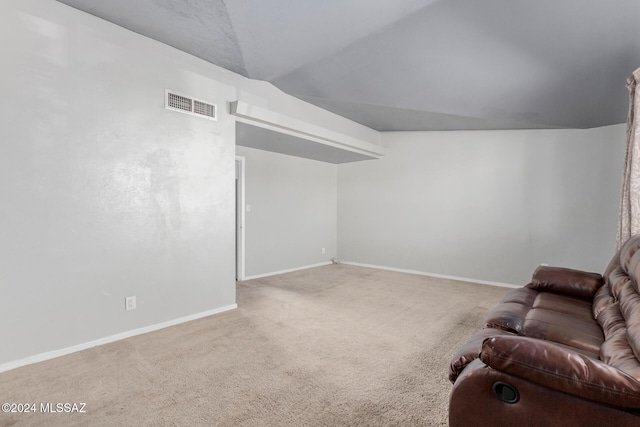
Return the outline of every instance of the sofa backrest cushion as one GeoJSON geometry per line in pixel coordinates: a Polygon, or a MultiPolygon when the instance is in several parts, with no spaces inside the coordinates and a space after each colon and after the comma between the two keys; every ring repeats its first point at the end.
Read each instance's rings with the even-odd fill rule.
{"type": "MultiPolygon", "coordinates": [[[[611,293],[610,287],[607,283],[598,290],[595,295],[592,303],[593,317],[596,319],[598,319],[600,315],[607,307],[615,302],[615,301],[611,293]]],[[[606,331],[603,326],[603,330],[605,331],[605,337],[607,336],[606,331]]]]}
{"type": "MultiPolygon", "coordinates": [[[[627,341],[637,360],[640,359],[640,290],[638,284],[640,281],[640,235],[636,235],[629,239],[622,247],[620,251],[620,265],[614,268],[605,280],[609,286],[612,297],[619,309],[620,315],[624,319],[627,341]]],[[[603,327],[606,337],[608,331],[603,327]]],[[[595,311],[595,300],[594,302],[594,313],[595,311]]]]}
{"type": "Polygon", "coordinates": [[[602,275],[563,267],[556,267],[541,265],[534,271],[531,282],[526,287],[542,292],[549,292],[581,298],[591,302],[598,289],[603,286],[604,281],[602,275]]]}
{"type": "Polygon", "coordinates": [[[640,235],[635,235],[626,241],[620,250],[620,264],[626,272],[630,272],[631,261],[640,248],[640,235]]]}

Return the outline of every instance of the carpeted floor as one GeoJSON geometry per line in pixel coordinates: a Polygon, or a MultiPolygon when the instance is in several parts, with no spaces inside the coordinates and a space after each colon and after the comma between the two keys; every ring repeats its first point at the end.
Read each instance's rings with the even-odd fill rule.
{"type": "Polygon", "coordinates": [[[331,265],[237,284],[238,309],[0,374],[0,402],[68,403],[85,402],[85,414],[0,414],[0,426],[118,426],[447,426],[448,396],[451,386],[447,379],[449,358],[477,328],[483,315],[501,299],[508,289],[344,265],[331,265]]]}

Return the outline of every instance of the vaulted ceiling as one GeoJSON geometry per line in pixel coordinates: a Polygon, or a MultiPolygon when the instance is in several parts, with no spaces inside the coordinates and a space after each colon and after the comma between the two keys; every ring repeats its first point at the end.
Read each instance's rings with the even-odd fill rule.
{"type": "Polygon", "coordinates": [[[195,0],[58,0],[64,3],[253,79],[266,80],[291,95],[381,131],[406,130],[576,128],[588,128],[625,122],[628,106],[626,79],[640,64],[640,0],[195,0]]]}

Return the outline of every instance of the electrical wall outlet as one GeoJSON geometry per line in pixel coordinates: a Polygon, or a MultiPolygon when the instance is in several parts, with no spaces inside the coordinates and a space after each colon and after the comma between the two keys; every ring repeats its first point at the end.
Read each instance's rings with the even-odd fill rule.
{"type": "Polygon", "coordinates": [[[136,296],[125,297],[125,310],[128,311],[136,309],[136,296]]]}
{"type": "Polygon", "coordinates": [[[322,248],[322,254],[325,254],[326,252],[325,248],[322,248]]]}

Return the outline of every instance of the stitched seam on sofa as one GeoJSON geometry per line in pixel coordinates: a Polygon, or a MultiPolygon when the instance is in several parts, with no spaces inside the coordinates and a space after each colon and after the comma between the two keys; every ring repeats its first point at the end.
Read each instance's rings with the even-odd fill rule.
{"type": "MultiPolygon", "coordinates": [[[[602,387],[587,381],[582,380],[566,375],[561,375],[556,372],[540,368],[536,366],[512,359],[508,356],[504,356],[493,353],[491,357],[496,357],[503,360],[510,360],[514,364],[525,367],[530,368],[534,371],[546,373],[559,378],[563,378],[574,382],[582,384],[587,388],[593,389],[597,391],[604,390],[610,393],[621,397],[630,396],[638,400],[638,394],[624,391],[617,391],[606,387],[602,387]]],[[[539,384],[538,382],[524,378],[530,381],[539,384]]],[[[523,378],[516,374],[513,375],[523,378]]]]}

